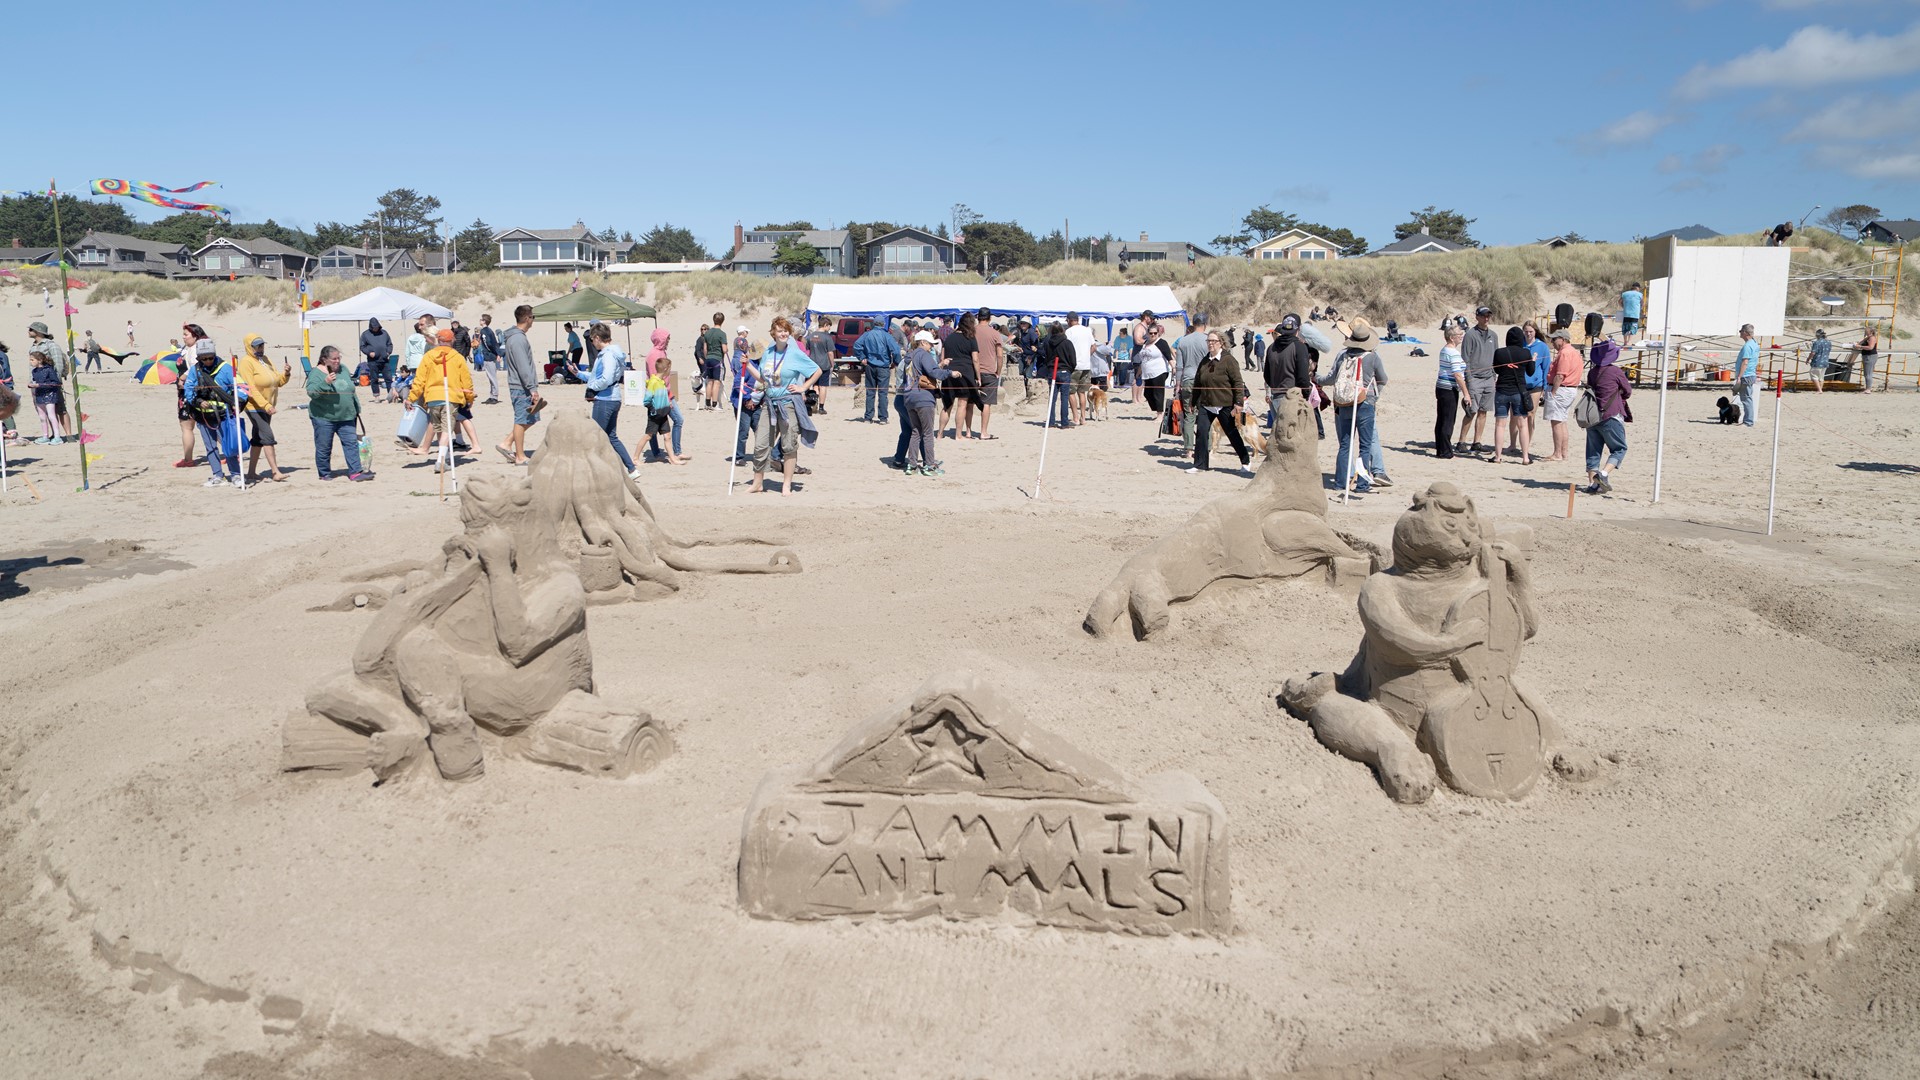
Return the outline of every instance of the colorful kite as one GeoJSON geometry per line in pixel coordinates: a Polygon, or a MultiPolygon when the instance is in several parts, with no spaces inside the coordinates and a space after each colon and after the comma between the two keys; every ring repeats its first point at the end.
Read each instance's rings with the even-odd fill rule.
{"type": "Polygon", "coordinates": [[[175,198],[160,192],[180,192],[196,190],[214,182],[202,182],[190,188],[178,189],[165,189],[147,182],[135,182],[119,179],[96,179],[90,184],[91,191],[96,194],[126,197],[160,207],[191,212],[204,212],[217,216],[228,216],[227,208],[213,204],[198,203],[175,198]]]}

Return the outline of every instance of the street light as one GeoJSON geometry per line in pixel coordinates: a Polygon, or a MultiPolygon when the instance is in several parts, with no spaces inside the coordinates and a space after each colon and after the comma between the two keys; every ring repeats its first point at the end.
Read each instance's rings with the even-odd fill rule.
{"type": "Polygon", "coordinates": [[[1800,219],[1798,226],[1796,226],[1796,232],[1800,228],[1804,227],[1805,222],[1812,212],[1816,211],[1822,208],[1821,204],[1817,204],[1800,219]]]}

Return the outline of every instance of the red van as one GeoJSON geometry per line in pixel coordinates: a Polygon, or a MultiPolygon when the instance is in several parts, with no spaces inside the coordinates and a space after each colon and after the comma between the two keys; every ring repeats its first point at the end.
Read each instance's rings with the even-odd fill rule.
{"type": "Polygon", "coordinates": [[[868,330],[879,324],[878,320],[867,318],[843,317],[838,322],[833,337],[834,356],[839,357],[851,356],[851,349],[855,341],[868,330]]]}

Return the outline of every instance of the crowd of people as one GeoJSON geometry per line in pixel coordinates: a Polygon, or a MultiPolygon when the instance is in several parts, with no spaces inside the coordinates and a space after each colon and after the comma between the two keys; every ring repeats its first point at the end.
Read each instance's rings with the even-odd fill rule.
{"type": "MultiPolygon", "coordinates": [[[[1390,380],[1376,348],[1382,338],[1364,318],[1345,319],[1330,305],[1283,317],[1270,329],[1213,326],[1199,313],[1177,338],[1150,310],[1113,328],[1106,341],[1076,312],[1057,319],[997,318],[989,308],[953,315],[865,320],[843,358],[827,315],[810,328],[784,316],[771,321],[766,342],[717,311],[693,339],[691,386],[699,412],[730,412],[735,433],[728,465],[750,468],[747,491],[765,491],[771,470],[789,495],[811,471],[800,459],[818,438],[819,394],[839,363],[851,367],[862,422],[898,426],[891,467],[913,476],[945,476],[939,442],[996,440],[991,423],[1009,378],[1025,382],[1023,400],[1046,397],[1045,427],[1065,432],[1109,419],[1116,400],[1145,406],[1161,438],[1178,437],[1187,473],[1211,472],[1221,439],[1250,476],[1252,434],[1271,424],[1277,402],[1291,394],[1308,400],[1322,439],[1330,418],[1338,446],[1331,486],[1360,493],[1393,485],[1381,453],[1378,407],[1390,380]],[[1266,395],[1261,409],[1250,402],[1256,387],[1266,395]]],[[[567,347],[540,366],[531,347],[532,308],[521,304],[503,332],[484,314],[476,328],[420,317],[399,345],[378,320],[369,320],[351,365],[334,346],[324,347],[304,377],[318,479],[374,480],[362,395],[419,410],[418,433],[399,439],[405,452],[445,469],[480,446],[473,406],[497,403],[504,377],[513,420],[494,449],[513,465],[528,463],[528,435],[549,403],[541,388],[560,381],[581,386],[586,409],[631,477],[650,461],[685,465],[684,423],[667,330],[654,329],[643,364],[630,360],[607,323],[565,324],[567,347]],[[637,462],[620,433],[619,422],[630,395],[641,399],[646,443],[637,462]],[[337,442],[345,469],[333,468],[337,442]]],[[[1584,429],[1588,492],[1605,493],[1626,455],[1632,381],[1620,367],[1621,344],[1608,335],[1589,337],[1583,351],[1558,315],[1546,334],[1530,319],[1497,331],[1491,306],[1481,307],[1443,320],[1436,375],[1432,453],[1440,459],[1475,456],[1495,464],[1568,461],[1574,425],[1584,429]],[[1550,431],[1549,453],[1535,457],[1537,420],[1550,431]]],[[[292,364],[270,362],[263,338],[250,334],[230,362],[199,324],[186,323],[174,343],[182,359],[174,390],[183,451],[175,467],[208,466],[207,487],[286,482],[274,425],[292,364]]],[[[77,438],[65,398],[74,365],[42,321],[28,326],[31,395],[44,446],[77,438]]],[[[1744,326],[1734,380],[1744,424],[1754,424],[1760,344],[1744,326]]],[[[1621,341],[1633,342],[1645,300],[1636,283],[1621,291],[1621,341]]],[[[1870,326],[1852,346],[1870,393],[1879,353],[1878,335],[1870,326]]],[[[76,350],[89,371],[132,354],[108,351],[88,332],[76,350]]],[[[1808,360],[1821,391],[1835,347],[1820,330],[1808,360]]],[[[14,375],[7,347],[0,342],[0,392],[13,393],[14,375]]],[[[21,439],[10,415],[4,437],[21,439]]]]}

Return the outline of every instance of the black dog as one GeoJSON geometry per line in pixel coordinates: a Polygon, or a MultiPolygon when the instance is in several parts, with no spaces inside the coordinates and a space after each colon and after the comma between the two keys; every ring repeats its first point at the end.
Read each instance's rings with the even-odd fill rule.
{"type": "Polygon", "coordinates": [[[1718,399],[1718,406],[1719,422],[1724,425],[1734,425],[1741,423],[1742,413],[1740,405],[1732,401],[1727,397],[1723,396],[1718,399]]]}

